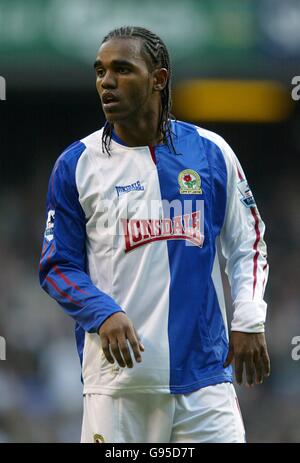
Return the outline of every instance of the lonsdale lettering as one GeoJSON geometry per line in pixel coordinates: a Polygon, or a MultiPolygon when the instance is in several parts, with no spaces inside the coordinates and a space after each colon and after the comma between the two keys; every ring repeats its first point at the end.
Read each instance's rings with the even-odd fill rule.
{"type": "Polygon", "coordinates": [[[136,248],[145,244],[159,240],[172,240],[176,239],[187,240],[200,247],[203,247],[204,236],[201,232],[200,221],[201,218],[200,211],[190,213],[173,217],[172,219],[168,218],[158,219],[121,219],[124,233],[125,243],[125,252],[128,252],[136,248]]]}

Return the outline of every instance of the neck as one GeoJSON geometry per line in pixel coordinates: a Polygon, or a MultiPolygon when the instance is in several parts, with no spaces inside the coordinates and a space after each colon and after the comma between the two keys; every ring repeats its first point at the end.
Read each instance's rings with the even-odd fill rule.
{"type": "Polygon", "coordinates": [[[114,130],[117,136],[127,145],[132,147],[137,146],[156,145],[162,142],[163,136],[158,127],[159,123],[159,114],[148,113],[147,117],[137,119],[133,121],[121,121],[114,123],[114,130]]]}

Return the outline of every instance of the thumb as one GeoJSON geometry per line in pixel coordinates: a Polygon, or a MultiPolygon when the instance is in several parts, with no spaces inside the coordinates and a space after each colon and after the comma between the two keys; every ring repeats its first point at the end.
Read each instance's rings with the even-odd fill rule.
{"type": "Polygon", "coordinates": [[[227,356],[227,357],[224,364],[223,365],[224,368],[227,368],[231,363],[234,357],[234,353],[232,345],[231,347],[230,345],[229,350],[227,356]]]}

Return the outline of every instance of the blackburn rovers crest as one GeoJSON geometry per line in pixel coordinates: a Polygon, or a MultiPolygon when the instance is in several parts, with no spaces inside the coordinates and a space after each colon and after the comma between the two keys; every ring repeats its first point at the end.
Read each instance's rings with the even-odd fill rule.
{"type": "Polygon", "coordinates": [[[180,187],[180,193],[183,194],[202,194],[201,184],[201,180],[199,174],[194,170],[190,169],[186,169],[182,171],[181,171],[178,176],[178,180],[180,187]]]}

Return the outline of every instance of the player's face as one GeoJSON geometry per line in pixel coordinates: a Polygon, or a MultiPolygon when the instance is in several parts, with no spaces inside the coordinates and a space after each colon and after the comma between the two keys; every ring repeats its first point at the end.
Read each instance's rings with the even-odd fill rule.
{"type": "Polygon", "coordinates": [[[96,78],[96,87],[102,103],[102,107],[106,118],[109,122],[127,121],[134,120],[142,116],[151,110],[151,99],[153,95],[153,78],[141,53],[141,41],[138,39],[111,39],[103,44],[100,48],[95,62],[96,78]]]}

